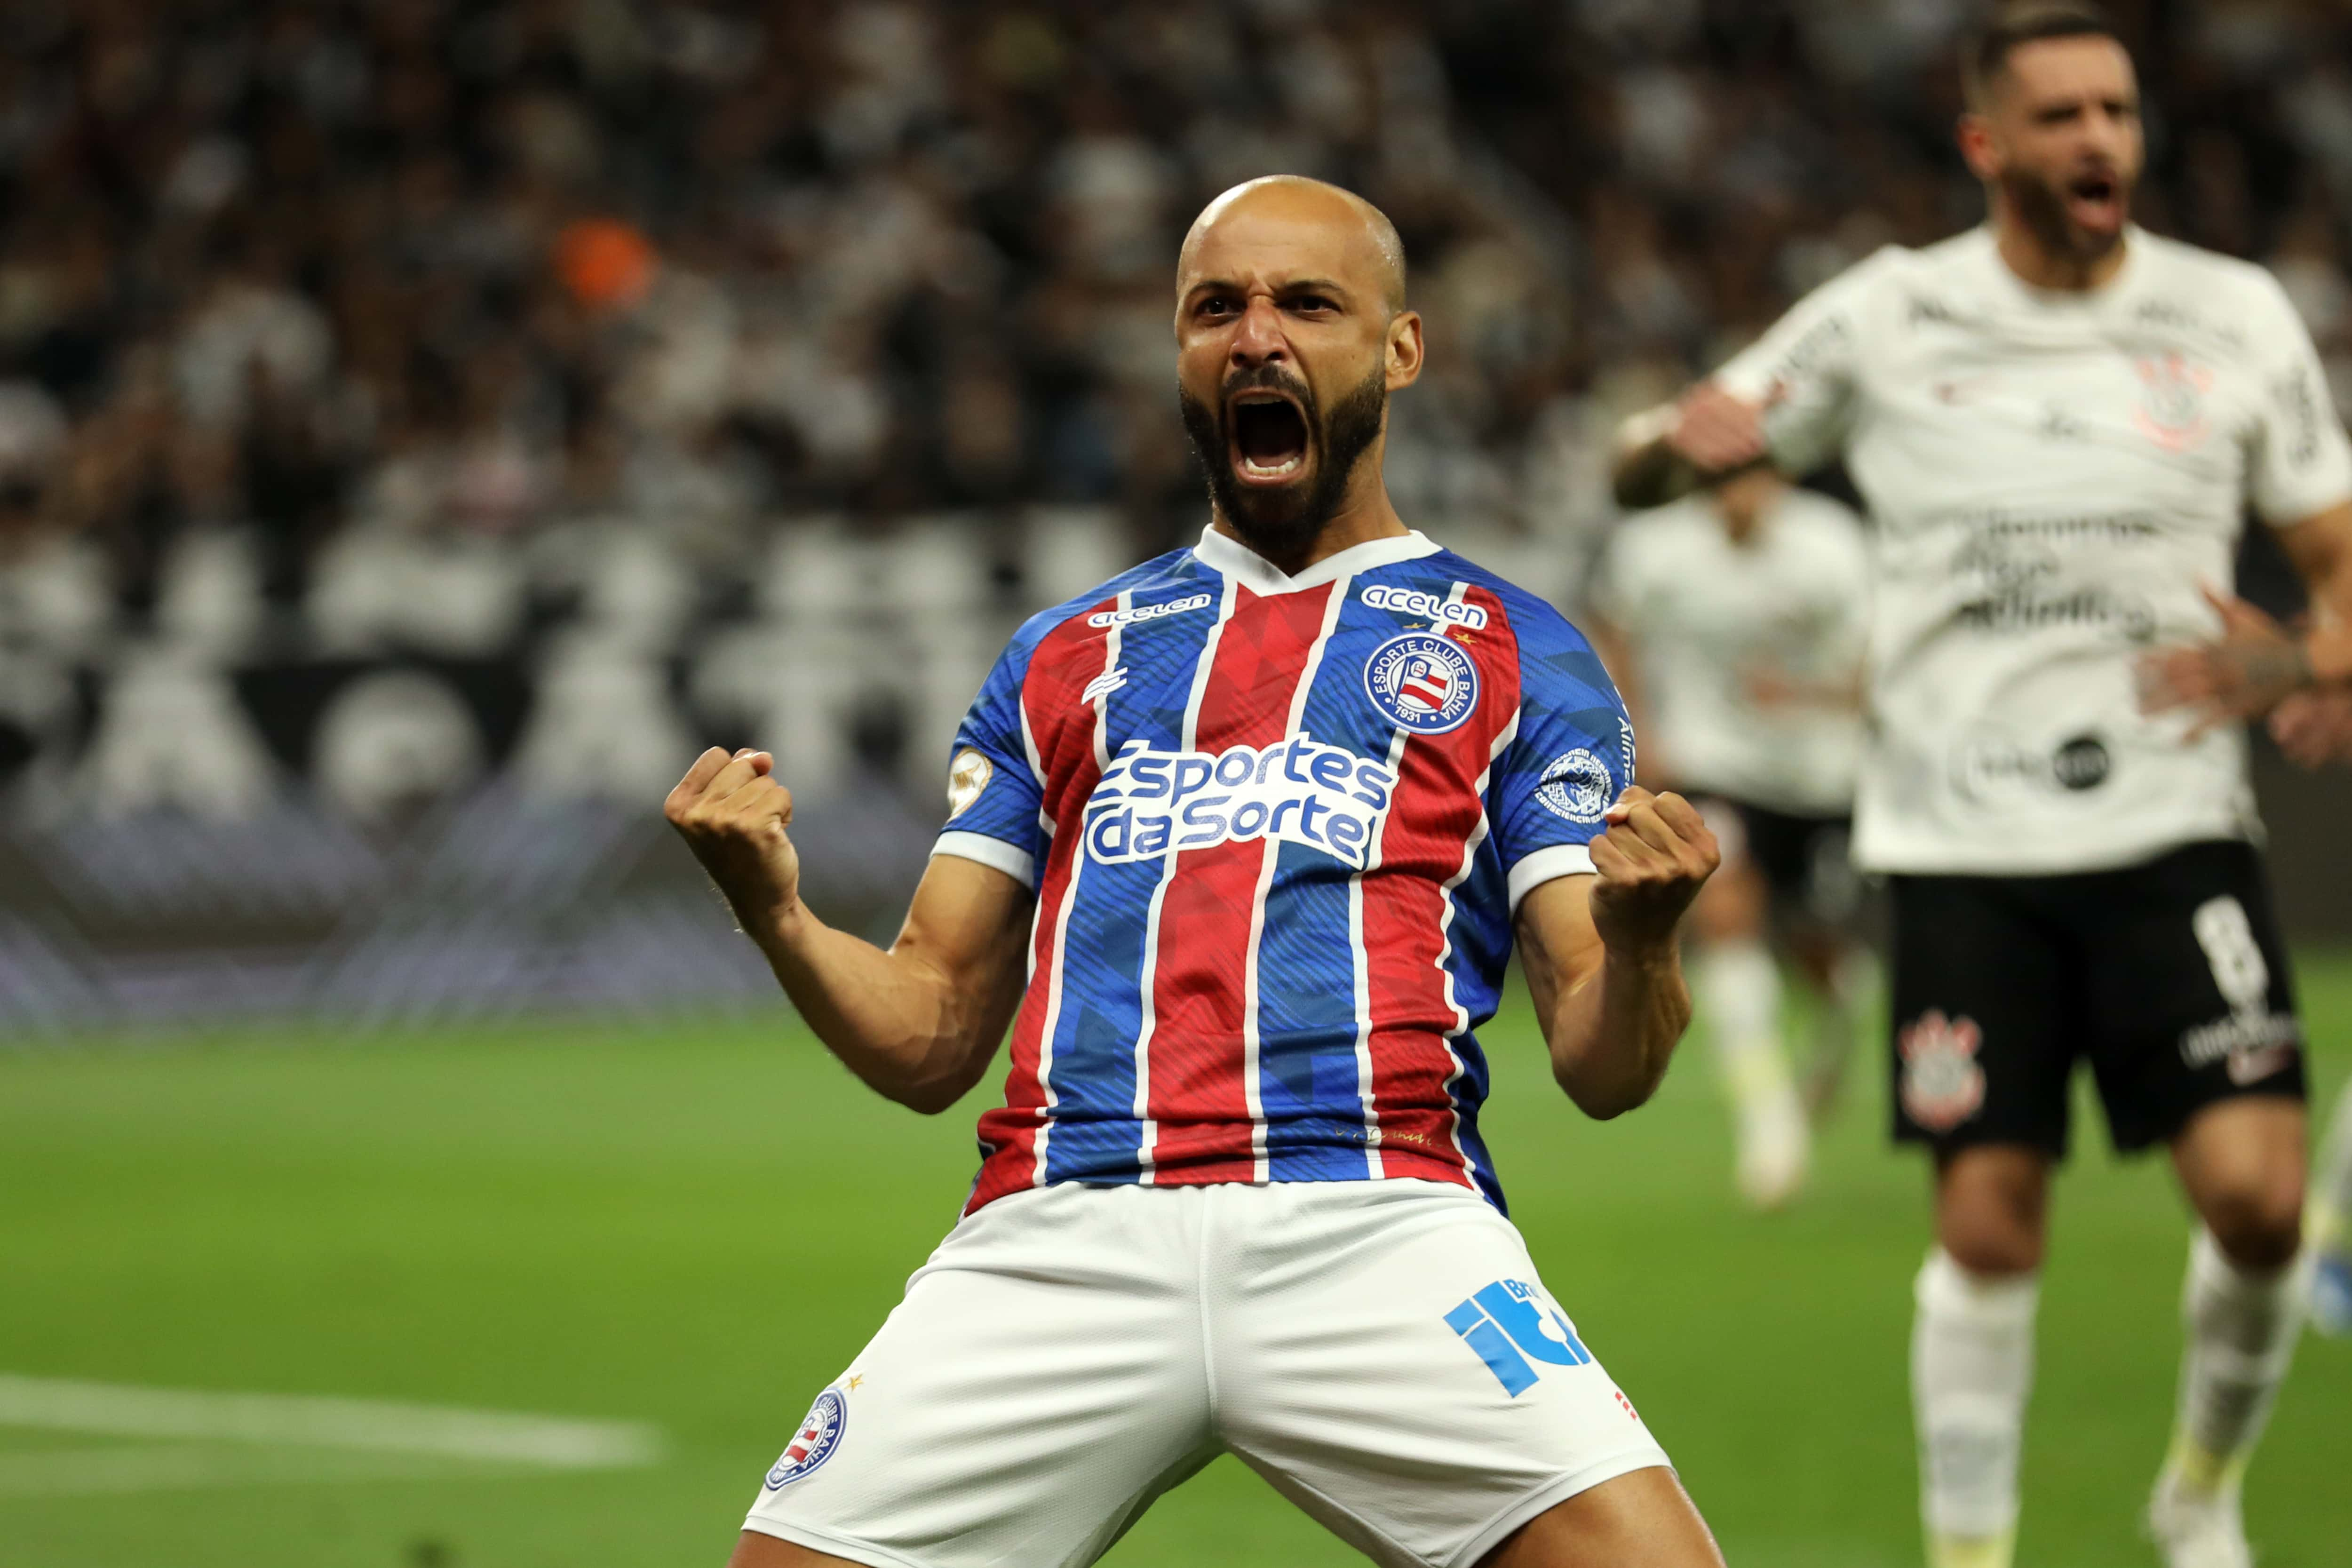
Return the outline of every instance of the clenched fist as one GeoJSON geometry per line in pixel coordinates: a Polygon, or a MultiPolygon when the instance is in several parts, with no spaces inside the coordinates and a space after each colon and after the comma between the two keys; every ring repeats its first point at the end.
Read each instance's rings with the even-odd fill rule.
{"type": "Polygon", "coordinates": [[[1638,786],[1629,786],[1606,814],[1607,829],[1590,845],[1598,880],[1590,900],[1594,925],[1609,950],[1632,955],[1670,948],[1683,915],[1721,860],[1717,844],[1695,807],[1676,794],[1657,795],[1638,786]]]}
{"type": "Polygon", "coordinates": [[[796,908],[800,862],[788,833],[793,810],[791,793],[772,777],[774,763],[771,753],[744,750],[732,754],[717,746],[703,752],[667,798],[664,812],[729,901],[746,932],[761,938],[796,908]]]}
{"type": "Polygon", "coordinates": [[[1698,383],[1675,403],[1674,424],[1665,437],[1669,448],[1706,479],[1763,460],[1769,455],[1761,406],[1735,395],[1713,381],[1698,383]]]}

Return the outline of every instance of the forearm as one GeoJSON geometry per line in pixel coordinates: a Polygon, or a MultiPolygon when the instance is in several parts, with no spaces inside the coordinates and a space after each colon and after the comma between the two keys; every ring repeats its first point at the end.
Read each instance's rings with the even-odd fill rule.
{"type": "Polygon", "coordinates": [[[986,997],[957,985],[950,975],[901,942],[887,952],[860,938],[827,926],[795,900],[790,910],[747,927],[791,1001],[820,1040],[861,1079],[884,1097],[929,1115],[945,1110],[970,1088],[992,1053],[982,1038],[992,1012],[986,997]]]}
{"type": "Polygon", "coordinates": [[[1558,998],[1548,1036],[1556,1079],[1580,1108],[1597,1119],[1609,1119],[1641,1106],[1654,1095],[1667,1070],[1675,1047],[1690,1023],[1692,1005],[1675,946],[1672,944],[1643,955],[1607,951],[1598,970],[1558,998]]]}
{"type": "Polygon", "coordinates": [[[1675,426],[1675,409],[1671,403],[1632,416],[1620,426],[1613,442],[1612,458],[1612,490],[1617,505],[1631,511],[1664,505],[1688,489],[1695,476],[1689,467],[1674,453],[1670,438],[1675,426]]]}
{"type": "Polygon", "coordinates": [[[2326,686],[2352,686],[2352,620],[2321,627],[2312,633],[2306,641],[2305,648],[2315,683],[2326,686]]]}

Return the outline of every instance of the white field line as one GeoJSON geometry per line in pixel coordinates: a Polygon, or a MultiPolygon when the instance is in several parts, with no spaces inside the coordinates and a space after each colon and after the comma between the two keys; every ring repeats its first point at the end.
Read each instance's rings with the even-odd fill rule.
{"type": "Polygon", "coordinates": [[[173,1390],[0,1374],[0,1426],[152,1439],[204,1439],[514,1463],[562,1469],[624,1468],[656,1463],[665,1448],[661,1432],[646,1425],[342,1398],[173,1390]]]}
{"type": "Polygon", "coordinates": [[[0,1452],[0,1498],[109,1495],[144,1491],[274,1484],[493,1476],[502,1473],[465,1461],[432,1456],[220,1444],[124,1445],[90,1448],[0,1452]]]}

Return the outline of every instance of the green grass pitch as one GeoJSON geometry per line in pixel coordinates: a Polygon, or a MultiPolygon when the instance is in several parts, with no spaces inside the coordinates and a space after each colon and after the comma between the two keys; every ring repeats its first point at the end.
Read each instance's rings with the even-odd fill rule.
{"type": "MultiPolygon", "coordinates": [[[[85,1495],[0,1494],[0,1561],[14,1568],[718,1568],[757,1484],[812,1396],[857,1348],[953,1215],[971,1170],[972,1102],[928,1121],[869,1097],[789,1022],[765,1017],[674,1025],[537,1025],[336,1044],[278,1036],[204,1045],[0,1055],[0,1373],[174,1387],[387,1398],[656,1423],[671,1436],[670,1458],[656,1468],[526,1478],[506,1473],[171,1487],[138,1479],[150,1444],[0,1426],[0,1456],[121,1443],[125,1490],[85,1495]]],[[[1489,1126],[1517,1215],[1549,1284],[1675,1457],[1736,1566],[1887,1568],[1917,1563],[1905,1363],[1911,1277],[1923,1247],[1923,1167],[1885,1148],[1875,1074],[1856,1083],[1801,1207],[1767,1218],[1738,1210],[1704,1040],[1694,1040],[1655,1105],[1610,1126],[1586,1122],[1550,1088],[1523,1003],[1486,1032],[1497,1083],[1489,1126]]],[[[2153,1563],[2135,1518],[2167,1435],[2186,1220],[2160,1163],[2116,1163],[2087,1125],[2060,1193],[2029,1445],[2021,1564],[2087,1568],[2153,1563]]],[[[2266,1568],[2326,1568],[2347,1561],[2352,1498],[2342,1440],[2352,1416],[2352,1343],[2307,1341],[2249,1489],[2249,1515],[2266,1568]]],[[[1164,1501],[1108,1559],[1119,1568],[1290,1568],[1354,1561],[1230,1459],[1164,1501]]],[[[2352,1065],[2352,961],[2304,966],[2323,1090],[2333,1094],[2352,1065]]]]}

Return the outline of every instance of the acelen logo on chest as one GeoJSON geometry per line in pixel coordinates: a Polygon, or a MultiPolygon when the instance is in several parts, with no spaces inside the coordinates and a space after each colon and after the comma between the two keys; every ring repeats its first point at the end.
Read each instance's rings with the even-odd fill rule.
{"type": "Polygon", "coordinates": [[[1269,838],[1307,846],[1360,869],[1391,801],[1398,774],[1382,764],[1301,735],[1261,748],[1239,746],[1220,753],[1158,749],[1140,740],[1125,745],[1094,790],[1084,811],[1084,838],[1090,858],[1104,864],[1155,859],[1171,850],[1196,849],[1227,842],[1269,838]]]}

